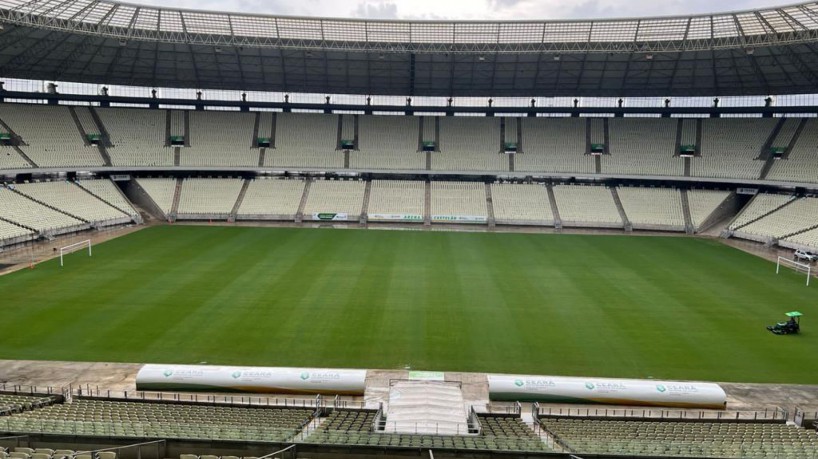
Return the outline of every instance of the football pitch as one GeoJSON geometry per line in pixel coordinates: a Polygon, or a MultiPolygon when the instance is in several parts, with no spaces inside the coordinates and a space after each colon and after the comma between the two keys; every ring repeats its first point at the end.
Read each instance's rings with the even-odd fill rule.
{"type": "Polygon", "coordinates": [[[681,237],[648,237],[225,227],[163,226],[150,228],[94,247],[93,258],[80,251],[67,257],[64,269],[56,259],[0,278],[0,309],[4,328],[0,334],[0,359],[220,364],[432,370],[818,384],[818,282],[806,288],[804,275],[788,271],[776,277],[774,264],[713,241],[681,237]],[[804,312],[801,336],[775,336],[764,329],[792,310],[804,312]]]}

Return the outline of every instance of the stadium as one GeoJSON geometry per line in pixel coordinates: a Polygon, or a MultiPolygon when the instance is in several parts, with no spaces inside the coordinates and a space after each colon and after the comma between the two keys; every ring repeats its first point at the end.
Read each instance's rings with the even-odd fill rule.
{"type": "Polygon", "coordinates": [[[628,458],[818,458],[818,336],[814,324],[818,239],[818,2],[734,12],[620,19],[485,21],[341,19],[186,10],[100,0],[0,0],[0,381],[0,459],[628,458]]]}

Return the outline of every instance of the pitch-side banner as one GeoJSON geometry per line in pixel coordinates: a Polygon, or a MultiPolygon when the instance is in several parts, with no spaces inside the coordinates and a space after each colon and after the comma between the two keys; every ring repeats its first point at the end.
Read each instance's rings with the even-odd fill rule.
{"type": "Polygon", "coordinates": [[[350,216],[346,213],[313,213],[311,218],[315,221],[348,221],[350,216]]]}
{"type": "Polygon", "coordinates": [[[431,217],[432,221],[441,222],[464,223],[487,223],[487,216],[477,216],[455,215],[432,215],[431,217]]]}
{"type": "Polygon", "coordinates": [[[364,395],[366,370],[325,369],[307,368],[245,367],[194,365],[171,365],[149,364],[143,366],[137,374],[136,382],[137,390],[209,391],[290,394],[323,394],[364,395]]]}
{"type": "Polygon", "coordinates": [[[414,221],[423,222],[423,216],[414,214],[397,214],[376,213],[372,214],[368,214],[368,221],[414,221]]]}
{"type": "Polygon", "coordinates": [[[494,400],[563,403],[631,405],[692,408],[726,409],[726,393],[718,384],[708,383],[618,379],[499,375],[493,374],[488,376],[490,399],[494,400]]]}

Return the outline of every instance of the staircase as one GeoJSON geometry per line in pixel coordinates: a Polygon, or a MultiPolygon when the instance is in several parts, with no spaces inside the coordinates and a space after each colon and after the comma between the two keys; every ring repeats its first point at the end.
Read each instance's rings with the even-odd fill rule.
{"type": "Polygon", "coordinates": [[[174,166],[180,166],[181,160],[181,147],[174,147],[174,166]]]}
{"type": "Polygon", "coordinates": [[[496,227],[496,222],[494,214],[492,193],[490,184],[486,183],[485,188],[487,209],[488,225],[490,229],[496,227]]]}
{"type": "Polygon", "coordinates": [[[234,205],[228,217],[228,222],[232,223],[236,221],[237,215],[242,203],[250,183],[250,180],[244,180],[240,192],[234,205]]]}
{"type": "Polygon", "coordinates": [[[266,147],[263,147],[259,148],[259,154],[258,167],[264,167],[265,158],[266,156],[266,152],[267,148],[266,147]]]}
{"type": "Polygon", "coordinates": [[[165,110],[166,114],[165,127],[165,142],[164,147],[171,147],[171,127],[172,123],[171,119],[172,115],[170,110],[165,110]]]}
{"type": "Polygon", "coordinates": [[[431,184],[428,180],[425,183],[425,195],[424,200],[425,202],[424,207],[424,226],[431,226],[431,184]]]}
{"type": "Polygon", "coordinates": [[[686,177],[691,177],[692,158],[686,157],[684,159],[684,176],[686,177]]]}
{"type": "Polygon", "coordinates": [[[676,134],[674,151],[672,156],[676,157],[680,155],[681,151],[683,132],[684,118],[679,118],[677,122],[676,134]]]}
{"type": "MultiPolygon", "coordinates": [[[[86,147],[96,147],[103,161],[103,164],[107,166],[111,166],[111,159],[104,147],[105,140],[101,140],[97,145],[93,145],[88,138],[88,133],[83,127],[78,115],[75,107],[68,107],[69,111],[77,129],[81,136],[83,143],[86,147]]],[[[88,109],[85,107],[78,107],[81,109],[88,109]]]]}
{"type": "Polygon", "coordinates": [[[780,240],[786,239],[790,237],[802,234],[813,230],[818,229],[818,224],[817,224],[810,227],[791,233],[784,235],[777,239],[780,240]]]}
{"type": "Polygon", "coordinates": [[[367,181],[365,187],[363,202],[359,220],[362,225],[365,225],[368,221],[368,209],[370,198],[372,183],[371,181],[367,181]]]}
{"type": "Polygon", "coordinates": [[[170,214],[168,217],[169,221],[173,222],[176,221],[181,194],[182,188],[183,179],[178,178],[176,184],[174,196],[173,200],[170,214]]]}
{"type": "Polygon", "coordinates": [[[602,172],[602,156],[600,155],[596,155],[595,157],[594,155],[595,165],[595,173],[597,174],[601,174],[602,172]]]}
{"type": "Polygon", "coordinates": [[[254,126],[251,141],[251,148],[259,148],[258,138],[259,136],[259,129],[261,114],[260,112],[256,112],[254,119],[254,126]]]}
{"type": "Polygon", "coordinates": [[[556,229],[562,229],[562,222],[552,184],[548,183],[546,186],[547,191],[550,205],[554,219],[554,225],[556,229]]]}
{"type": "Polygon", "coordinates": [[[32,167],[35,168],[39,167],[32,159],[25,154],[19,146],[20,145],[25,145],[22,139],[0,118],[0,126],[2,126],[6,132],[10,134],[13,142],[12,148],[32,167]]]}
{"type": "Polygon", "coordinates": [[[307,179],[300,203],[295,218],[295,223],[303,223],[303,212],[306,206],[311,185],[312,181],[307,179]]]}
{"type": "Polygon", "coordinates": [[[99,151],[102,156],[106,166],[111,166],[112,162],[106,148],[113,146],[112,142],[111,142],[109,133],[94,107],[87,107],[93,121],[100,133],[101,138],[101,142],[99,142],[99,151]]]}
{"type": "Polygon", "coordinates": [[[508,168],[509,172],[514,172],[515,170],[515,160],[516,154],[507,154],[509,163],[508,168]]]}
{"type": "Polygon", "coordinates": [[[184,112],[184,146],[190,148],[192,143],[190,125],[190,111],[186,110],[184,112]]]}
{"type": "Polygon", "coordinates": [[[611,187],[610,189],[617,208],[621,217],[625,231],[632,232],[633,228],[627,216],[616,187],[611,187]]]}
{"type": "Polygon", "coordinates": [[[34,168],[38,168],[39,166],[29,157],[17,146],[13,146],[12,148],[27,162],[34,168]]]}
{"type": "Polygon", "coordinates": [[[685,232],[688,234],[695,234],[695,228],[692,219],[690,210],[688,190],[684,190],[680,190],[681,201],[683,210],[685,225],[685,232]]]}
{"type": "Polygon", "coordinates": [[[14,221],[8,219],[3,217],[0,217],[0,221],[2,221],[22,228],[26,229],[35,233],[36,234],[40,234],[38,233],[40,232],[33,228],[14,221]]]}

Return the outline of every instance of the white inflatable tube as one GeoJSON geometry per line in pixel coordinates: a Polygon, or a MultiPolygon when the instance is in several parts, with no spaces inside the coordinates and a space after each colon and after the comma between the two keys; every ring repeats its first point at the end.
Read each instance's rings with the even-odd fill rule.
{"type": "Polygon", "coordinates": [[[594,378],[579,378],[489,374],[488,378],[490,399],[500,401],[517,401],[561,403],[629,405],[711,409],[726,409],[726,392],[717,384],[710,383],[594,378]]]}
{"type": "Polygon", "coordinates": [[[291,394],[321,394],[364,395],[367,370],[353,370],[297,368],[249,367],[186,365],[169,365],[149,364],[143,366],[137,374],[136,383],[137,390],[236,392],[291,394]]]}

